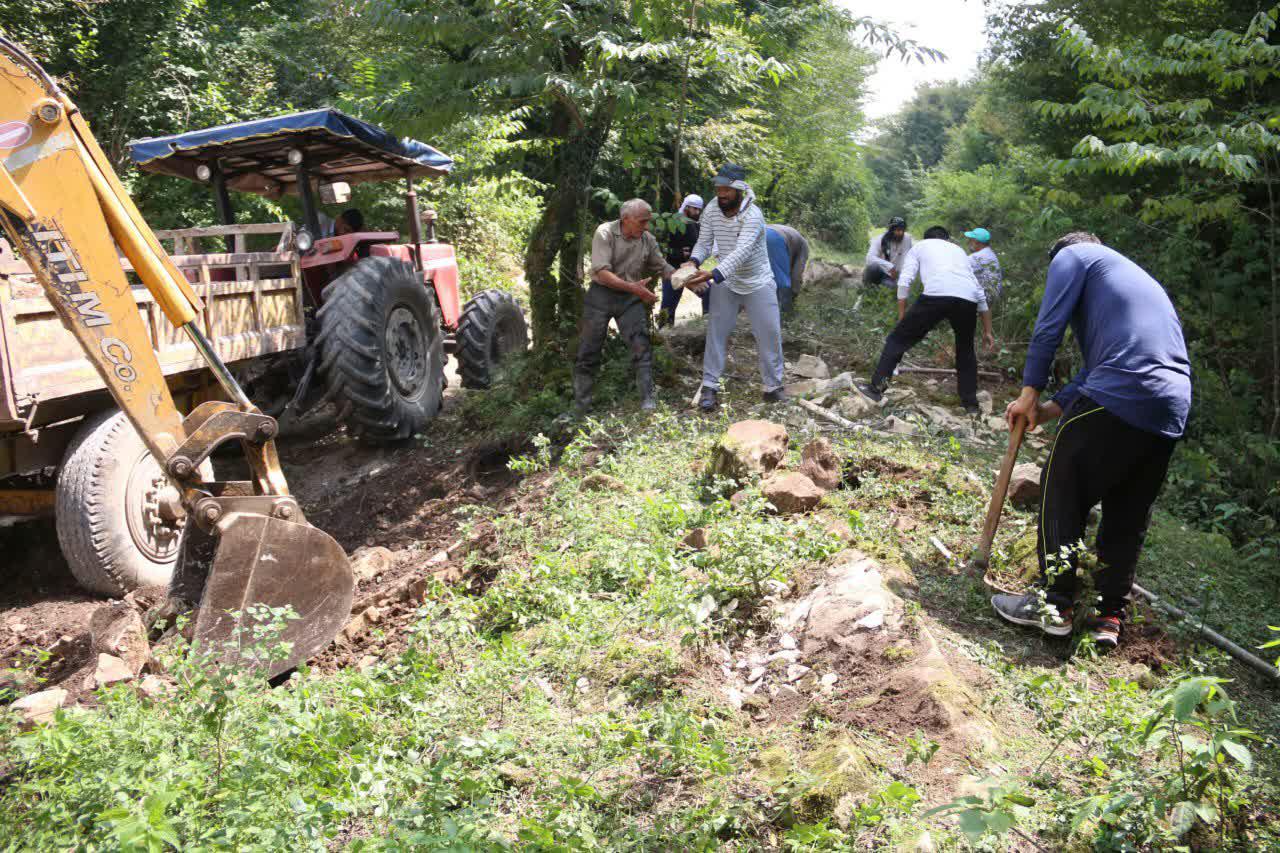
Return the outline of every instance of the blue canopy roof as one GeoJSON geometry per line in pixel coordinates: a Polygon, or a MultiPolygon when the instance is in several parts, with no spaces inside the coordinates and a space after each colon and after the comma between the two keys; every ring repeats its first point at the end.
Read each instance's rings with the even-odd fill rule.
{"type": "Polygon", "coordinates": [[[380,128],[331,108],[327,108],[198,130],[170,136],[137,140],[129,143],[130,154],[141,169],[196,180],[196,168],[202,164],[219,167],[232,189],[274,195],[296,190],[297,169],[287,161],[290,149],[301,150],[306,171],[314,179],[324,181],[342,180],[351,183],[395,178],[444,175],[452,168],[453,160],[431,146],[413,139],[397,137],[380,128]]]}

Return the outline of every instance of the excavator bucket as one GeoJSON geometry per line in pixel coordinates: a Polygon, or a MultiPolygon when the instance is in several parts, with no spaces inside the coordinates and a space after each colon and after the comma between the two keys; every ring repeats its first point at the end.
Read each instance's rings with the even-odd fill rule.
{"type": "Polygon", "coordinates": [[[227,662],[245,662],[264,668],[268,678],[308,661],[327,646],[349,618],[353,597],[353,577],[344,552],[335,540],[312,526],[257,514],[232,512],[217,523],[217,546],[195,619],[194,647],[227,662]]]}
{"type": "Polygon", "coordinates": [[[337,634],[349,614],[355,581],[343,550],[332,538],[307,524],[284,479],[274,445],[278,424],[253,406],[206,336],[199,297],[168,257],[128,195],[76,107],[32,57],[14,42],[0,36],[0,189],[0,228],[28,263],[50,301],[153,456],[178,488],[167,517],[187,516],[186,563],[199,562],[199,583],[179,598],[198,603],[195,641],[220,659],[264,666],[275,675],[315,655],[337,634]],[[174,328],[186,335],[232,402],[208,401],[184,418],[177,410],[116,248],[123,252],[174,328]],[[199,467],[218,446],[237,440],[246,456],[253,479],[236,483],[202,482],[199,467]],[[260,623],[263,612],[292,607],[279,638],[260,623]],[[264,638],[280,647],[266,662],[260,645],[264,638]]]}

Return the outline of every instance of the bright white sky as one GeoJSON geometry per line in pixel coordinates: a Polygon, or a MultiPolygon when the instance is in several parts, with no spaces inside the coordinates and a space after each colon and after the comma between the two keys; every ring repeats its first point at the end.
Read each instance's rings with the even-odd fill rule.
{"type": "Polygon", "coordinates": [[[923,45],[943,51],[947,56],[947,61],[905,64],[900,58],[883,59],[870,82],[870,92],[865,106],[868,117],[874,120],[892,114],[906,102],[921,82],[968,78],[975,71],[978,59],[986,44],[984,7],[982,0],[872,0],[838,0],[841,4],[857,15],[866,15],[892,26],[903,36],[914,39],[923,45]]]}

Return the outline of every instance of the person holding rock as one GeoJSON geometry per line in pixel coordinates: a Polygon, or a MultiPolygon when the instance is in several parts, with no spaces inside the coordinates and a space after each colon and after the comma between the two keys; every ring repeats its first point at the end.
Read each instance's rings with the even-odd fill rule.
{"type": "Polygon", "coordinates": [[[686,267],[699,267],[715,251],[719,262],[713,271],[697,271],[684,284],[698,293],[711,282],[711,311],[707,331],[700,405],[704,412],[714,411],[718,403],[719,380],[724,368],[729,338],[736,324],[739,311],[746,309],[757,347],[765,402],[784,401],[781,330],[776,287],[767,252],[765,219],[746,180],[746,170],[736,164],[726,163],[714,178],[717,203],[703,214],[698,242],[686,267]]]}
{"type": "Polygon", "coordinates": [[[974,337],[978,317],[982,316],[984,340],[987,348],[992,351],[996,345],[985,293],[973,273],[964,250],[950,241],[948,231],[943,226],[933,226],[925,232],[924,239],[907,253],[898,282],[898,322],[886,341],[875,371],[869,383],[858,385],[859,391],[875,402],[880,403],[889,381],[905,353],[922,340],[937,326],[945,321],[953,328],[956,353],[955,363],[960,401],[968,414],[978,414],[980,409],[977,397],[977,360],[974,337]],[[918,273],[923,282],[923,293],[908,311],[907,300],[911,285],[918,273]]]}
{"type": "Polygon", "coordinates": [[[591,283],[585,296],[579,334],[579,346],[574,371],[575,410],[581,416],[591,408],[594,379],[599,367],[610,320],[616,321],[620,334],[630,347],[643,411],[656,409],[652,368],[653,358],[648,324],[650,307],[658,300],[650,285],[655,276],[670,276],[676,271],[664,260],[655,238],[648,230],[653,217],[650,205],[642,199],[631,199],[622,205],[619,219],[599,226],[593,235],[591,254],[591,283]]]}
{"type": "Polygon", "coordinates": [[[1023,595],[998,594],[991,599],[998,616],[1015,624],[1037,627],[1052,637],[1071,635],[1076,606],[1097,606],[1088,631],[1099,648],[1109,649],[1118,645],[1139,556],[1155,501],[1163,485],[1175,444],[1184,434],[1191,403],[1191,368],[1178,314],[1163,287],[1134,261],[1106,247],[1092,234],[1077,231],[1061,238],[1052,248],[1043,299],[1025,363],[1022,394],[1005,410],[1010,429],[1021,418],[1034,426],[1063,419],[1042,472],[1037,549],[1042,576],[1040,589],[1023,595]],[[1084,368],[1050,401],[1042,404],[1040,397],[1068,325],[1084,354],[1084,368]],[[1080,584],[1076,571],[1089,514],[1100,502],[1102,514],[1097,534],[1096,602],[1077,602],[1080,584]]]}
{"type": "MultiPolygon", "coordinates": [[[[701,196],[689,193],[683,200],[677,215],[677,230],[672,232],[667,239],[666,261],[674,267],[682,266],[690,258],[700,232],[699,222],[705,203],[701,196]]],[[[662,286],[662,299],[657,322],[659,328],[675,323],[676,312],[684,292],[682,288],[674,287],[670,276],[664,276],[662,286]]],[[[704,316],[709,310],[709,294],[704,291],[700,296],[704,316]]]]}

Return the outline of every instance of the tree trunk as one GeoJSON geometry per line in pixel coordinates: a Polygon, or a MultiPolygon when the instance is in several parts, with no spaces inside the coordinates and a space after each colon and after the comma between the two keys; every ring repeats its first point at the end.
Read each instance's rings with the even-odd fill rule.
{"type": "Polygon", "coordinates": [[[572,335],[580,315],[582,299],[581,267],[584,221],[592,175],[614,115],[614,103],[610,101],[597,109],[583,126],[577,126],[567,108],[557,101],[555,124],[564,128],[558,145],[541,216],[532,233],[525,256],[525,274],[530,291],[534,347],[542,349],[572,335]]]}

